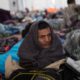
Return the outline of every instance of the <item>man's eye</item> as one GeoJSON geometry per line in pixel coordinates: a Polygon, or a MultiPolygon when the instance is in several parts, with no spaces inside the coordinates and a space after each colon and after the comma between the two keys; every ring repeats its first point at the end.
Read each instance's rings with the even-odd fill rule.
{"type": "Polygon", "coordinates": [[[46,36],[42,36],[39,38],[44,38],[46,36]]]}

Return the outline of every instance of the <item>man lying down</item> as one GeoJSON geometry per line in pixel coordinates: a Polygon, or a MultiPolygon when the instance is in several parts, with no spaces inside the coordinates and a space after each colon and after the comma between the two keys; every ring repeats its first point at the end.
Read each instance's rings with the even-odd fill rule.
{"type": "Polygon", "coordinates": [[[20,47],[18,53],[19,59],[20,57],[19,61],[19,65],[18,63],[12,61],[13,62],[9,65],[13,65],[11,66],[13,67],[9,68],[10,70],[7,69],[8,68],[7,63],[8,65],[11,61],[11,58],[10,55],[6,61],[6,73],[5,74],[7,78],[8,78],[13,71],[18,69],[21,68],[30,68],[28,69],[37,68],[41,69],[46,68],[59,68],[60,64],[62,64],[64,62],[65,54],[64,54],[62,45],[60,40],[56,34],[55,34],[53,29],[52,28],[47,22],[42,20],[43,21],[40,21],[33,23],[30,29],[28,34],[27,34],[20,47]],[[10,62],[8,62],[9,60],[10,62]]]}

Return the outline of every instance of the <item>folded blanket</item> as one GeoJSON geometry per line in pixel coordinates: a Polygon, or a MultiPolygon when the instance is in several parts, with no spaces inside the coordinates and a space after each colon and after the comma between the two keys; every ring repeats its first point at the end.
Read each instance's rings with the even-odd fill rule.
{"type": "Polygon", "coordinates": [[[74,69],[79,72],[80,72],[80,60],[76,61],[71,58],[67,58],[67,61],[66,61],[68,65],[69,65],[74,69]]]}

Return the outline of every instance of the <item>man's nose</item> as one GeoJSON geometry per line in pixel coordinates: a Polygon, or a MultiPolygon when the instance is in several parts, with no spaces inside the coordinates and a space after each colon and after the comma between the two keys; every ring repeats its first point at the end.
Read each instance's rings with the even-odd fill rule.
{"type": "Polygon", "coordinates": [[[49,37],[47,35],[45,38],[46,43],[47,42],[49,41],[49,37]]]}

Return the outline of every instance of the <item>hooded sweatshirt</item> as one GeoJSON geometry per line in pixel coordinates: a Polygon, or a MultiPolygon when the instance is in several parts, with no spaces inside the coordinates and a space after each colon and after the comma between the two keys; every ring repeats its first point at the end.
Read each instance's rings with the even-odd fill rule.
{"type": "Polygon", "coordinates": [[[52,42],[50,47],[45,49],[41,48],[41,47],[39,44],[37,35],[38,37],[38,23],[40,22],[35,22],[31,27],[29,32],[26,36],[21,45],[19,49],[18,54],[20,58],[20,64],[21,66],[26,68],[32,66],[38,68],[43,68],[48,65],[54,62],[63,58],[64,57],[63,50],[61,43],[59,39],[56,35],[56,33],[55,35],[51,26],[49,26],[50,30],[51,30],[52,42]]]}

